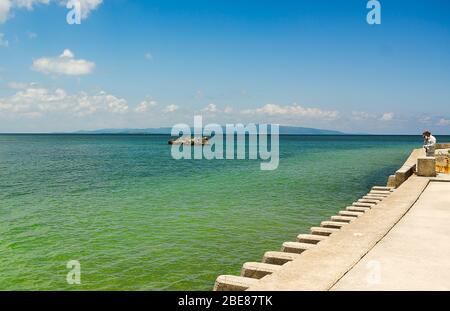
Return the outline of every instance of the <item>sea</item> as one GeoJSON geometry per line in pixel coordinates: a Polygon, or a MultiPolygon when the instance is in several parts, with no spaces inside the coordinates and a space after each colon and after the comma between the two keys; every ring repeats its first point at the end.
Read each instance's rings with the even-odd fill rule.
{"type": "MultiPolygon", "coordinates": [[[[280,160],[277,170],[265,171],[260,169],[261,160],[176,160],[172,157],[167,135],[0,135],[0,290],[168,290],[211,290],[218,274],[239,274],[243,262],[260,261],[265,251],[279,250],[283,241],[294,241],[298,233],[308,233],[310,228],[329,218],[369,191],[373,185],[385,185],[388,177],[400,167],[414,148],[421,148],[421,136],[326,135],[322,136],[281,136],[279,143],[280,160]],[[74,272],[80,278],[74,283],[74,272]]],[[[450,141],[450,137],[437,137],[441,141],[450,141]]]]}

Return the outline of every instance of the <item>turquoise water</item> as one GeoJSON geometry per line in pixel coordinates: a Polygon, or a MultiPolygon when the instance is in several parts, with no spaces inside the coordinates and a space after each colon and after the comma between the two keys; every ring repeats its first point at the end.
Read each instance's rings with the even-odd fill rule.
{"type": "Polygon", "coordinates": [[[387,179],[403,162],[412,149],[421,145],[420,137],[379,136],[285,136],[280,139],[280,165],[277,171],[260,171],[259,161],[201,160],[175,160],[171,158],[166,136],[142,135],[0,135],[0,290],[210,290],[218,274],[237,274],[245,261],[259,261],[266,250],[278,250],[283,241],[294,240],[296,235],[326,219],[365,193],[375,184],[385,185],[387,179]],[[66,280],[68,260],[78,260],[81,264],[81,285],[68,285],[66,280]]]}

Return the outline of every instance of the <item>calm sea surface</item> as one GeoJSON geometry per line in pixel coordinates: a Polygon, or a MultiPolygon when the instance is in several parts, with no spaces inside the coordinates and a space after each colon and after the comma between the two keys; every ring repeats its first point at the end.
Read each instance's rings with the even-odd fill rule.
{"type": "MultiPolygon", "coordinates": [[[[277,171],[260,171],[260,161],[226,160],[172,160],[167,136],[139,135],[0,135],[0,290],[210,290],[218,274],[237,274],[245,261],[259,261],[266,250],[279,250],[282,241],[295,240],[296,235],[328,218],[368,191],[374,184],[384,185],[389,175],[399,168],[412,149],[421,146],[421,138],[410,136],[284,136],[280,138],[280,165],[277,171]],[[68,285],[66,281],[66,263],[77,259],[81,264],[81,285],[68,285]]],[[[439,139],[450,141],[449,137],[439,139]]]]}

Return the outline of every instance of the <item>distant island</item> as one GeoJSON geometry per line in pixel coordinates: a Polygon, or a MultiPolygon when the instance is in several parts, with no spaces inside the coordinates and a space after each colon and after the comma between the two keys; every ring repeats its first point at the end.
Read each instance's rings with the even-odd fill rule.
{"type": "MultiPolygon", "coordinates": [[[[110,129],[88,130],[82,130],[74,132],[74,134],[153,134],[170,135],[171,131],[171,128],[165,127],[160,128],[156,128],[134,129],[130,128],[118,129],[110,129]]],[[[302,127],[280,126],[279,131],[281,135],[347,135],[344,133],[339,131],[319,129],[302,127]]]]}

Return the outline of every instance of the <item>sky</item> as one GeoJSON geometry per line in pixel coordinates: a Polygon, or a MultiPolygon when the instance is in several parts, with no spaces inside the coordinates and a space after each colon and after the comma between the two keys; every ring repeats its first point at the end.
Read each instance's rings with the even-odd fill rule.
{"type": "Polygon", "coordinates": [[[269,123],[336,130],[352,133],[391,134],[419,134],[426,128],[437,134],[450,134],[450,1],[381,0],[381,24],[369,24],[366,17],[370,11],[367,0],[311,0],[307,1],[267,0],[163,0],[159,1],[81,0],[81,24],[67,24],[66,0],[0,0],[0,132],[65,132],[111,128],[134,128],[171,127],[178,123],[193,124],[193,115],[202,115],[205,123],[269,123]]]}

